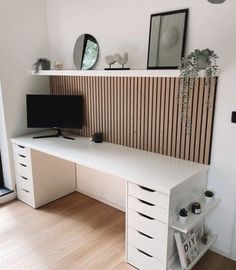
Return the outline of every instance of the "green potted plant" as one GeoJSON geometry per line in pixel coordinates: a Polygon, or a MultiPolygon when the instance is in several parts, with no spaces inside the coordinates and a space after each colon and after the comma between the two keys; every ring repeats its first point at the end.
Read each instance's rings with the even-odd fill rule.
{"type": "Polygon", "coordinates": [[[202,50],[196,49],[187,56],[182,58],[179,68],[181,74],[180,76],[187,79],[191,78],[195,78],[199,76],[200,69],[201,70],[205,70],[206,72],[206,77],[213,77],[217,75],[218,69],[218,63],[217,65],[218,56],[214,51],[207,48],[202,50]]]}
{"type": "Polygon", "coordinates": [[[40,69],[45,70],[50,70],[50,61],[48,59],[44,58],[39,58],[33,65],[33,67],[35,71],[35,73],[38,73],[40,69]]]}
{"type": "Polygon", "coordinates": [[[203,71],[206,78],[205,80],[206,86],[211,84],[212,78],[217,77],[218,69],[218,63],[217,65],[218,55],[214,51],[207,48],[202,50],[196,49],[188,55],[181,59],[181,63],[179,67],[180,72],[179,89],[178,101],[181,101],[182,105],[182,120],[186,119],[187,124],[187,128],[191,126],[191,120],[187,117],[189,106],[189,102],[196,79],[198,79],[201,71],[203,71]]]}
{"type": "Polygon", "coordinates": [[[204,192],[205,198],[206,203],[210,203],[213,197],[214,197],[214,193],[212,191],[208,190],[207,190],[204,192]]]}

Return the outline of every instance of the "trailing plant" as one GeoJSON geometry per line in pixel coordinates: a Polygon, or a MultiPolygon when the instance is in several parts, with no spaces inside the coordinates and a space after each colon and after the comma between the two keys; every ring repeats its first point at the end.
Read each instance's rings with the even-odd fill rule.
{"type": "Polygon", "coordinates": [[[42,70],[50,70],[50,60],[49,60],[45,58],[40,58],[33,64],[33,68],[35,71],[35,73],[38,73],[41,67],[42,70]]]}
{"type": "Polygon", "coordinates": [[[206,226],[204,223],[203,228],[203,232],[201,237],[201,241],[205,246],[207,244],[208,240],[208,231],[206,226]]]}
{"type": "Polygon", "coordinates": [[[182,108],[181,117],[182,121],[186,121],[186,129],[190,134],[191,128],[191,120],[188,115],[189,107],[189,102],[193,93],[192,94],[196,80],[199,78],[199,72],[204,69],[206,74],[205,83],[205,87],[209,87],[208,105],[210,105],[209,99],[210,95],[210,90],[211,90],[210,86],[212,81],[212,78],[216,76],[218,71],[218,63],[217,65],[218,55],[214,51],[207,48],[203,50],[196,49],[187,56],[181,59],[181,63],[179,67],[180,73],[179,85],[178,102],[179,104],[181,101],[182,108]]]}

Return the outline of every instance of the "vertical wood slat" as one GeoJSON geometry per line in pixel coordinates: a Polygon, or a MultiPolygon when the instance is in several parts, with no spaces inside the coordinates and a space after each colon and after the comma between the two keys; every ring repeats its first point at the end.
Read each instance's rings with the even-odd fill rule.
{"type": "Polygon", "coordinates": [[[82,94],[84,98],[84,126],[82,130],[68,130],[83,136],[89,137],[95,132],[103,132],[105,141],[111,142],[145,150],[173,156],[184,159],[202,163],[209,164],[210,160],[213,121],[217,81],[217,78],[211,81],[210,85],[206,83],[204,79],[198,79],[195,83],[189,101],[188,115],[187,119],[191,119],[191,129],[186,131],[186,118],[183,122],[182,115],[182,101],[178,99],[178,92],[179,78],[161,78],[133,77],[95,77],[51,76],[50,81],[51,93],[61,95],[65,94],[70,95],[82,94]]]}
{"type": "Polygon", "coordinates": [[[156,89],[157,95],[157,103],[156,124],[156,135],[155,150],[154,152],[160,153],[160,146],[159,148],[160,142],[160,127],[161,121],[160,117],[161,113],[161,82],[162,78],[158,78],[157,81],[156,89]]]}
{"type": "Polygon", "coordinates": [[[175,79],[174,84],[174,93],[173,108],[172,127],[171,144],[171,151],[170,156],[176,156],[176,146],[177,130],[178,112],[178,89],[179,79],[175,79]]]}
{"type": "Polygon", "coordinates": [[[157,109],[157,90],[156,92],[157,86],[157,78],[154,78],[153,81],[153,92],[152,99],[153,103],[152,116],[152,121],[151,125],[152,129],[152,152],[155,152],[156,140],[156,131],[157,119],[156,115],[157,109]]]}
{"type": "Polygon", "coordinates": [[[166,78],[165,93],[165,101],[164,118],[164,128],[163,133],[164,137],[163,142],[163,152],[166,156],[168,153],[168,132],[169,114],[170,92],[170,78],[166,78]]]}
{"type": "Polygon", "coordinates": [[[205,152],[204,158],[204,162],[205,164],[209,164],[210,163],[211,155],[210,157],[211,151],[211,146],[213,127],[214,109],[215,105],[216,89],[217,83],[217,79],[211,82],[209,90],[209,94],[208,111],[208,115],[206,133],[205,152]]]}
{"type": "Polygon", "coordinates": [[[204,89],[204,80],[202,77],[200,80],[200,85],[198,95],[198,106],[196,128],[195,148],[195,156],[194,161],[200,162],[199,161],[200,143],[201,141],[201,128],[203,107],[204,89]]]}

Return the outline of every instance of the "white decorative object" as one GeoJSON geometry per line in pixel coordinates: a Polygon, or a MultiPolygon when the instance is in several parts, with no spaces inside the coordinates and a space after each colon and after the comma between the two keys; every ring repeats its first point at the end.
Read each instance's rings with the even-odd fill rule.
{"type": "Polygon", "coordinates": [[[179,223],[181,224],[185,224],[188,218],[188,213],[186,209],[184,208],[183,208],[179,210],[179,223]]]}
{"type": "Polygon", "coordinates": [[[209,204],[212,200],[214,196],[214,193],[212,191],[208,190],[204,192],[205,198],[206,203],[209,204]]]}
{"type": "Polygon", "coordinates": [[[111,55],[109,55],[105,56],[105,61],[108,66],[109,64],[109,68],[111,69],[111,65],[112,65],[116,62],[120,64],[122,67],[123,69],[124,67],[124,66],[128,61],[128,54],[129,53],[125,52],[122,58],[121,54],[115,53],[117,54],[111,55]]]}
{"type": "Polygon", "coordinates": [[[106,56],[105,57],[105,61],[108,66],[109,64],[110,69],[112,64],[113,65],[116,61],[115,55],[108,55],[106,56]]]}
{"type": "Polygon", "coordinates": [[[122,64],[122,68],[124,68],[124,66],[128,61],[128,54],[126,51],[123,55],[123,57],[119,54],[115,54],[116,62],[118,62],[121,66],[122,64]]]}
{"type": "Polygon", "coordinates": [[[63,64],[60,62],[56,62],[55,60],[54,65],[54,69],[57,70],[63,70],[63,64]]]}
{"type": "Polygon", "coordinates": [[[188,217],[189,216],[179,216],[179,223],[182,224],[186,224],[188,217]]]}
{"type": "Polygon", "coordinates": [[[208,205],[212,200],[212,197],[205,197],[205,200],[208,205]]]}

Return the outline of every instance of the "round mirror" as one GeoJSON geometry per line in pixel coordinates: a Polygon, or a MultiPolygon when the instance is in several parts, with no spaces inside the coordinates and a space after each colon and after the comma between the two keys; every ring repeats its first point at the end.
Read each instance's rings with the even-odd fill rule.
{"type": "Polygon", "coordinates": [[[99,49],[98,44],[95,38],[92,36],[88,34],[82,34],[77,40],[74,47],[73,58],[75,66],[79,69],[84,70],[88,70],[92,68],[95,64],[97,60],[98,56],[99,49]]]}
{"type": "Polygon", "coordinates": [[[226,1],[224,0],[207,0],[211,3],[216,4],[220,4],[226,1]]]}

